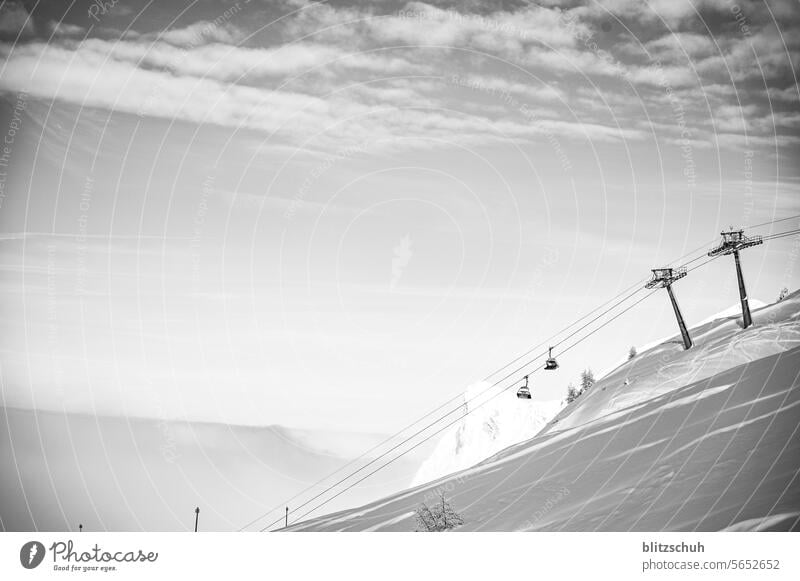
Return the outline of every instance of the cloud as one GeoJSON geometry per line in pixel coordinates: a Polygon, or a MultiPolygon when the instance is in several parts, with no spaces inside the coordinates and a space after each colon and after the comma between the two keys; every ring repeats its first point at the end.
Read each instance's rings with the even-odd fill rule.
{"type": "Polygon", "coordinates": [[[645,48],[662,61],[685,64],[688,59],[705,58],[719,51],[718,41],[709,35],[690,32],[674,32],[650,41],[645,44],[645,48]]]}
{"type": "Polygon", "coordinates": [[[606,11],[621,17],[648,22],[664,22],[670,26],[675,26],[688,19],[698,18],[705,12],[713,11],[718,12],[729,10],[731,3],[727,0],[598,0],[587,4],[594,14],[600,14],[606,11]]]}
{"type": "MultiPolygon", "coordinates": [[[[675,127],[673,105],[678,99],[687,125],[712,127],[705,107],[740,106],[757,111],[746,128],[755,135],[780,131],[790,135],[799,129],[789,109],[796,96],[792,89],[793,59],[800,58],[800,34],[780,34],[775,25],[753,20],[747,36],[731,28],[737,23],[730,18],[728,28],[714,34],[679,29],[667,33],[653,13],[660,11],[676,22],[688,16],[690,3],[616,1],[570,8],[526,6],[513,10],[483,6],[471,13],[420,2],[398,5],[374,4],[363,7],[310,4],[276,21],[251,37],[241,30],[257,30],[257,22],[242,20],[201,21],[161,33],[132,33],[113,41],[105,36],[78,40],[81,28],[53,27],[59,35],[48,44],[35,40],[13,46],[0,44],[0,53],[7,61],[0,88],[11,91],[26,89],[34,96],[130,113],[260,131],[286,144],[317,140],[311,147],[331,150],[367,140],[430,147],[435,143],[479,143],[495,136],[531,141],[541,139],[544,130],[561,132],[565,139],[643,139],[639,122],[643,108],[654,115],[654,122],[663,128],[675,127]],[[627,18],[638,18],[641,44],[597,28],[603,7],[627,18]],[[536,109],[539,119],[555,124],[531,126],[505,95],[536,109]],[[775,100],[775,115],[767,120],[766,96],[775,100]]],[[[736,116],[718,115],[718,130],[728,133],[745,130],[736,116]]],[[[700,10],[719,10],[720,3],[699,1],[700,10]]]]}
{"type": "MultiPolygon", "coordinates": [[[[51,43],[51,49],[73,52],[78,60],[91,61],[99,65],[108,61],[121,61],[146,70],[164,70],[181,77],[188,76],[214,79],[229,82],[254,82],[262,78],[278,78],[308,74],[312,71],[319,75],[328,75],[333,70],[348,70],[391,73],[412,72],[419,74],[425,65],[414,65],[402,57],[380,52],[350,52],[334,46],[311,43],[296,43],[264,48],[247,48],[214,42],[188,48],[157,40],[149,42],[142,38],[121,40],[90,38],[80,41],[67,41],[63,44],[51,43]]],[[[33,43],[15,49],[10,58],[24,58],[32,52],[37,52],[43,59],[48,56],[43,43],[33,43]]]]}
{"type": "MultiPolygon", "coordinates": [[[[403,42],[413,45],[438,45],[473,48],[511,57],[521,54],[526,46],[533,43],[550,46],[573,46],[576,41],[576,31],[570,28],[560,11],[536,7],[527,7],[514,12],[498,11],[485,14],[469,14],[452,10],[445,10],[420,2],[410,2],[395,15],[371,19],[369,25],[372,35],[379,41],[403,42]]],[[[582,24],[575,22],[572,27],[584,28],[582,24]]]]}
{"type": "Polygon", "coordinates": [[[628,72],[628,77],[635,83],[643,84],[653,86],[668,87],[673,88],[691,86],[697,84],[699,80],[692,70],[686,67],[674,66],[657,66],[631,67],[628,72]]]}
{"type": "Polygon", "coordinates": [[[34,33],[34,24],[32,19],[27,11],[21,3],[10,1],[0,5],[0,39],[6,38],[10,39],[14,39],[18,36],[21,38],[31,37],[34,33]]]}
{"type": "Polygon", "coordinates": [[[455,85],[496,95],[506,93],[516,94],[524,98],[536,101],[552,102],[565,100],[565,95],[563,91],[553,84],[547,84],[532,81],[526,82],[513,81],[503,77],[488,75],[471,74],[467,75],[451,75],[448,80],[455,85]]]}
{"type": "Polygon", "coordinates": [[[225,84],[213,79],[175,76],[157,71],[144,69],[122,60],[104,59],[101,53],[34,43],[15,50],[0,81],[0,88],[7,90],[26,90],[30,95],[48,99],[54,98],[77,104],[116,110],[129,113],[181,119],[198,123],[215,123],[231,126],[247,124],[266,131],[301,131],[317,120],[316,115],[327,113],[330,106],[326,101],[312,96],[285,91],[270,91],[253,87],[225,84]],[[293,124],[287,125],[289,118],[293,124]]]}
{"type": "Polygon", "coordinates": [[[74,51],[126,62],[142,68],[164,69],[180,76],[206,77],[224,81],[235,81],[245,76],[258,77],[281,76],[301,73],[310,67],[321,66],[340,56],[340,52],[332,47],[310,44],[298,44],[262,49],[249,49],[214,43],[187,49],[163,42],[144,43],[137,41],[110,41],[98,39],[90,39],[74,47],[74,51]]]}
{"type": "Polygon", "coordinates": [[[87,30],[86,28],[76,25],[63,22],[51,21],[48,24],[48,29],[53,36],[84,36],[87,30]]]}
{"type": "Polygon", "coordinates": [[[800,100],[800,89],[796,86],[790,86],[782,89],[771,87],[768,90],[769,99],[773,100],[792,103],[796,104],[798,100],[800,100]]]}
{"type": "Polygon", "coordinates": [[[230,44],[236,44],[246,35],[237,28],[227,21],[219,23],[204,21],[199,21],[183,28],[167,30],[158,34],[157,39],[182,47],[194,47],[207,42],[214,42],[230,44]]]}
{"type": "Polygon", "coordinates": [[[754,126],[747,120],[757,113],[759,108],[754,105],[747,105],[743,107],[732,105],[725,105],[717,108],[714,112],[714,130],[721,133],[732,132],[743,133],[748,126],[751,133],[754,126]]]}
{"type": "MultiPolygon", "coordinates": [[[[389,144],[402,135],[404,144],[429,147],[437,143],[482,143],[488,136],[532,140],[543,134],[544,126],[532,126],[513,109],[501,119],[490,119],[478,114],[455,113],[441,109],[439,99],[420,93],[422,86],[430,90],[431,86],[387,79],[386,83],[352,84],[351,88],[327,94],[312,91],[276,90],[256,84],[232,83],[244,78],[253,83],[255,78],[297,73],[305,67],[322,67],[325,76],[332,74],[326,62],[345,70],[374,71],[379,74],[408,70],[421,71],[402,58],[379,53],[344,54],[334,47],[304,43],[259,49],[244,48],[213,43],[186,50],[161,41],[121,40],[117,42],[94,38],[85,40],[48,44],[37,42],[0,49],[9,62],[0,84],[0,89],[25,90],[32,96],[134,114],[263,131],[295,144],[307,136],[319,134],[317,146],[332,148],[367,140],[389,144]]],[[[494,90],[511,90],[532,101],[554,101],[561,95],[555,88],[531,86],[487,76],[481,79],[494,90]]],[[[567,137],[608,139],[618,134],[617,130],[602,131],[598,125],[577,123],[573,132],[568,130],[571,123],[564,122],[558,128],[567,137]]],[[[318,84],[306,82],[307,89],[319,88],[318,84]]]]}
{"type": "Polygon", "coordinates": [[[733,43],[725,59],[732,72],[733,80],[754,79],[780,81],[782,85],[796,82],[797,65],[794,63],[800,63],[800,25],[782,33],[773,25],[767,25],[750,36],[744,37],[733,43]]]}

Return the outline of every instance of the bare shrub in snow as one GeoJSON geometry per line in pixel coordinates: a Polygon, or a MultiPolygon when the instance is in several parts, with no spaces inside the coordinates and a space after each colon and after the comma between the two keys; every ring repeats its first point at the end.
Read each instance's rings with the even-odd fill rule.
{"type": "Polygon", "coordinates": [[[417,522],[417,532],[437,532],[450,530],[460,525],[464,522],[462,517],[457,513],[454,510],[446,500],[443,491],[438,501],[430,507],[423,502],[417,509],[415,515],[417,522]]]}

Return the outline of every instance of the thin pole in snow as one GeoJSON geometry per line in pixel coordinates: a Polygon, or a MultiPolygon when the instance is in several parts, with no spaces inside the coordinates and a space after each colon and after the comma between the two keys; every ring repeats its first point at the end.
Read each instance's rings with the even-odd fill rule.
{"type": "Polygon", "coordinates": [[[196,514],[195,523],[194,532],[197,532],[198,530],[199,513],[200,511],[199,507],[196,507],[195,510],[195,516],[196,514]]]}
{"type": "Polygon", "coordinates": [[[285,527],[289,528],[288,527],[288,516],[289,510],[288,505],[285,509],[285,527]]]}

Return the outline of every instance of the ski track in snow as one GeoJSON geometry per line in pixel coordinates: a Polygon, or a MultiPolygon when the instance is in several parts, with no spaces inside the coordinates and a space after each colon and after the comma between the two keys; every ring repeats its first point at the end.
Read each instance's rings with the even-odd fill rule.
{"type": "Polygon", "coordinates": [[[392,525],[414,517],[415,511],[410,511],[402,514],[398,516],[376,524],[363,530],[367,532],[375,531],[383,527],[391,526],[392,525]]]}

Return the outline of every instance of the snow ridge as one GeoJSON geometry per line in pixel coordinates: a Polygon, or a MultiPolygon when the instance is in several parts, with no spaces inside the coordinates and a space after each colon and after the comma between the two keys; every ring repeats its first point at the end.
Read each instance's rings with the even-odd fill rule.
{"type": "Polygon", "coordinates": [[[482,382],[469,386],[463,395],[465,410],[471,412],[444,433],[429,457],[420,467],[413,481],[413,485],[423,484],[443,476],[472,466],[508,447],[534,437],[562,408],[564,402],[552,401],[518,400],[514,390],[508,390],[489,400],[497,392],[493,390],[482,395],[490,386],[482,382]]]}

